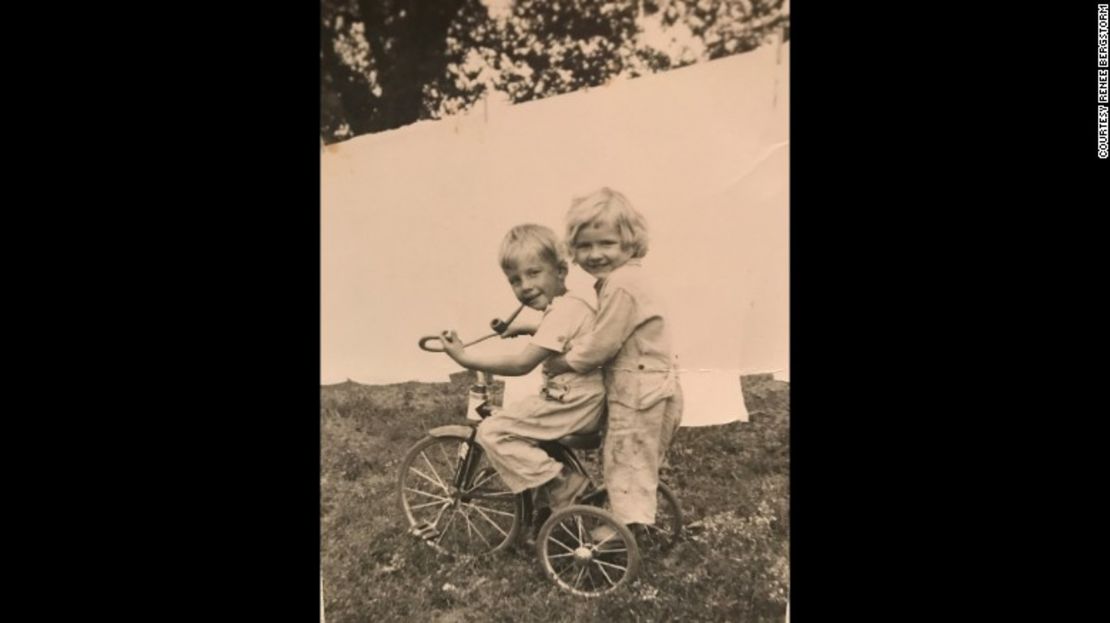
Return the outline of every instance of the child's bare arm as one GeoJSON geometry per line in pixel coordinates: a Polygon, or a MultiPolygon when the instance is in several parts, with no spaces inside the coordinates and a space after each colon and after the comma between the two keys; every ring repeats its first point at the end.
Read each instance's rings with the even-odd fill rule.
{"type": "Polygon", "coordinates": [[[522,351],[509,355],[499,355],[467,352],[461,339],[452,331],[444,331],[441,336],[445,352],[454,360],[465,368],[485,371],[493,374],[505,376],[521,376],[529,373],[554,353],[551,351],[529,343],[522,351]]]}
{"type": "Polygon", "coordinates": [[[637,327],[636,301],[625,289],[615,289],[601,304],[593,329],[586,335],[579,338],[572,349],[565,355],[546,363],[545,368],[550,375],[558,372],[551,365],[566,364],[566,371],[587,372],[603,365],[617,354],[625,342],[637,327]]]}
{"type": "Polygon", "coordinates": [[[564,355],[560,354],[547,359],[544,365],[544,370],[550,375],[557,375],[567,372],[574,371],[567,363],[564,355]]]}
{"type": "Polygon", "coordinates": [[[539,325],[524,320],[518,319],[512,323],[501,335],[502,338],[509,338],[521,335],[534,335],[539,325]]]}

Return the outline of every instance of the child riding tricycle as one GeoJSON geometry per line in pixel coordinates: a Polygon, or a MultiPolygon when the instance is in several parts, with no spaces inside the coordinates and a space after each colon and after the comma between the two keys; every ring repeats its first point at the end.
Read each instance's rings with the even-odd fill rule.
{"type": "Polygon", "coordinates": [[[464,368],[476,371],[478,382],[471,388],[467,424],[435,428],[409,451],[402,464],[399,484],[402,505],[414,533],[441,551],[480,554],[503,550],[523,535],[533,536],[541,567],[561,588],[589,598],[616,590],[635,577],[642,550],[672,545],[681,531],[681,513],[672,491],[658,480],[659,466],[681,418],[682,399],[659,299],[642,278],[638,258],[646,254],[647,240],[643,219],[619,193],[606,189],[575,201],[570,210],[565,247],[548,228],[532,224],[512,228],[501,245],[500,263],[518,301],[544,314],[537,327],[512,325],[520,309],[507,320],[491,322],[494,333],[465,345],[452,330],[420,340],[421,349],[446,353],[464,368]],[[545,380],[539,392],[494,411],[488,396],[493,375],[514,376],[526,374],[543,363],[545,380]],[[533,335],[523,350],[508,356],[468,351],[466,347],[496,335],[506,336],[533,335]],[[598,278],[597,297],[566,289],[568,253],[585,271],[598,278]],[[604,487],[590,476],[574,451],[602,448],[604,487]]]}

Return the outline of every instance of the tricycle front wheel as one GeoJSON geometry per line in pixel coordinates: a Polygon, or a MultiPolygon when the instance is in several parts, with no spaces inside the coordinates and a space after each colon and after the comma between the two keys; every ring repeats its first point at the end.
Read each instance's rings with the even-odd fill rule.
{"type": "Polygon", "coordinates": [[[457,435],[435,436],[429,435],[413,446],[403,459],[398,478],[398,487],[401,506],[411,528],[425,539],[452,554],[483,555],[503,550],[512,544],[520,530],[523,513],[522,496],[512,492],[499,477],[479,446],[468,441],[467,437],[457,435]],[[474,453],[468,472],[462,479],[462,486],[456,486],[456,475],[467,453],[474,453]]]}

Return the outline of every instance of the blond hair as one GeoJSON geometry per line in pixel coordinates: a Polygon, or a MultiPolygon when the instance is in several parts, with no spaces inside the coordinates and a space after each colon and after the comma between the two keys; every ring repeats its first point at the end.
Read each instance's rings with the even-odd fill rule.
{"type": "Polygon", "coordinates": [[[515,267],[517,261],[526,253],[535,253],[540,259],[558,267],[566,267],[566,261],[563,255],[563,251],[554,232],[545,226],[534,224],[524,224],[513,227],[506,235],[502,241],[499,253],[499,262],[504,271],[515,267]]]}
{"type": "Polygon", "coordinates": [[[576,238],[584,227],[595,222],[609,222],[615,226],[620,236],[622,247],[632,251],[632,258],[642,258],[647,254],[649,238],[646,220],[641,213],[634,208],[629,200],[621,193],[606,187],[604,187],[587,195],[574,199],[567,214],[566,245],[572,256],[576,238]]]}

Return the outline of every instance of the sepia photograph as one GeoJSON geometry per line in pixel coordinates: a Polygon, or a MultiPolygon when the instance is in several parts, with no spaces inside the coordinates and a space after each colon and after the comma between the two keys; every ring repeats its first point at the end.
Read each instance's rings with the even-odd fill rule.
{"type": "Polygon", "coordinates": [[[790,579],[790,9],[788,0],[321,0],[320,27],[320,441],[320,621],[789,621],[790,579]]]}

